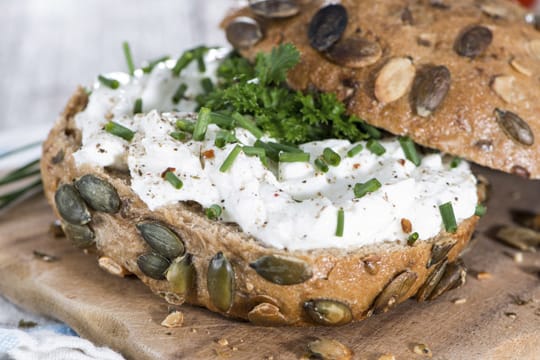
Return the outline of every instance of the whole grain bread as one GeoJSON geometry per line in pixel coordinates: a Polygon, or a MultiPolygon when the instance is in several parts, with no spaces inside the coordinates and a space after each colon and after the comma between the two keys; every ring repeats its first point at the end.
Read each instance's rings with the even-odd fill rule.
{"type": "MultiPolygon", "coordinates": [[[[91,174],[111,184],[119,195],[120,207],[111,213],[91,210],[89,228],[96,236],[91,245],[100,259],[100,265],[117,275],[135,274],[154,292],[174,304],[188,303],[202,306],[228,317],[244,319],[260,325],[311,325],[315,324],[336,325],[365,318],[373,313],[385,311],[419,292],[419,300],[424,300],[442,276],[445,282],[434,294],[463,283],[463,268],[459,265],[451,266],[466,247],[478,218],[474,216],[460,223],[457,232],[452,234],[444,232],[427,241],[418,241],[413,245],[393,242],[374,246],[367,246],[348,251],[329,249],[306,251],[284,251],[266,247],[252,237],[244,233],[235,225],[209,220],[197,204],[183,203],[150,211],[131,189],[129,174],[90,166],[76,167],[72,155],[81,146],[81,135],[74,122],[74,116],[85,108],[89,98],[83,89],[78,89],[71,99],[44,143],[41,165],[45,195],[57,214],[61,218],[55,199],[55,194],[61,185],[69,184],[85,175],[91,174]],[[186,253],[190,254],[195,277],[192,285],[184,292],[175,291],[167,279],[156,280],[144,275],[137,263],[138,256],[150,252],[150,248],[135,225],[150,220],[165,225],[182,239],[186,253]],[[311,276],[297,284],[285,285],[264,278],[249,265],[265,255],[279,255],[304,265],[311,276]],[[212,296],[209,291],[208,273],[209,263],[221,252],[231,265],[226,274],[232,276],[232,288],[218,290],[225,295],[231,294],[232,303],[225,310],[222,305],[223,298],[212,296]],[[445,268],[455,270],[450,274],[445,268]]],[[[219,285],[226,281],[223,277],[212,277],[219,285]]]]}
{"type": "MultiPolygon", "coordinates": [[[[257,15],[248,7],[234,13],[223,21],[225,29],[240,16],[249,17],[258,21],[264,35],[254,46],[238,48],[242,55],[253,59],[258,52],[267,52],[279,43],[293,43],[301,53],[301,62],[289,73],[288,82],[295,89],[333,92],[347,104],[348,111],[396,135],[409,135],[416,143],[462,157],[488,167],[532,178],[540,178],[540,64],[540,30],[525,21],[525,10],[516,3],[506,0],[382,0],[343,0],[339,2],[347,11],[348,21],[339,41],[321,52],[309,44],[314,38],[308,34],[313,17],[327,2],[317,1],[298,1],[300,9],[296,16],[274,19],[257,15]]],[[[337,31],[338,21],[329,22],[326,32],[337,31]]],[[[228,37],[234,43],[234,33],[228,37]]]]}

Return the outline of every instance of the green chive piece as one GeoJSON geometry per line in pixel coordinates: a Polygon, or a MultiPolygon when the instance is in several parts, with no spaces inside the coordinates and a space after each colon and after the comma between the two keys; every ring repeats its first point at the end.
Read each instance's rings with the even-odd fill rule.
{"type": "Polygon", "coordinates": [[[118,88],[120,85],[119,81],[115,79],[109,78],[102,75],[99,75],[98,78],[99,82],[103,85],[112,89],[118,89],[118,88]]]}
{"type": "Polygon", "coordinates": [[[453,168],[457,168],[460,164],[462,160],[460,157],[454,157],[451,162],[450,164],[450,168],[455,169],[453,168]]]}
{"type": "Polygon", "coordinates": [[[208,218],[212,220],[217,220],[222,213],[222,207],[216,204],[214,204],[209,207],[210,208],[205,209],[205,214],[207,217],[208,218]]]}
{"type": "Polygon", "coordinates": [[[197,141],[203,141],[210,121],[210,109],[206,108],[201,108],[199,112],[197,121],[194,128],[193,135],[193,139],[197,141]]]}
{"type": "Polygon", "coordinates": [[[162,57],[149,61],[147,65],[142,68],[143,72],[146,73],[151,73],[154,68],[160,63],[164,62],[170,59],[170,56],[162,56],[162,57]]]}
{"type": "Polygon", "coordinates": [[[360,198],[364,196],[369,193],[375,192],[377,190],[382,186],[380,182],[375,178],[373,178],[364,183],[359,183],[355,184],[354,188],[354,192],[355,198],[360,198]]]}
{"type": "Polygon", "coordinates": [[[225,147],[225,144],[238,142],[237,138],[235,136],[231,131],[221,130],[217,132],[216,139],[215,138],[214,144],[216,147],[221,148],[225,147]]]}
{"type": "Polygon", "coordinates": [[[457,225],[456,220],[451,202],[447,202],[439,206],[439,210],[445,227],[445,230],[450,233],[455,233],[457,230],[457,225]]]}
{"type": "Polygon", "coordinates": [[[185,120],[186,119],[178,119],[176,123],[176,128],[183,131],[187,132],[192,133],[194,132],[194,128],[195,126],[193,122],[185,120]]]}
{"type": "Polygon", "coordinates": [[[0,210],[4,209],[9,205],[22,197],[27,194],[30,194],[33,190],[38,189],[41,191],[42,187],[41,177],[30,184],[22,188],[6,194],[0,196],[0,210]]]}
{"type": "Polygon", "coordinates": [[[220,168],[220,172],[227,172],[232,166],[235,160],[238,156],[242,150],[242,146],[236,145],[231,151],[228,155],[223,163],[220,168]]]}
{"type": "Polygon", "coordinates": [[[348,157],[353,157],[355,156],[363,150],[363,145],[361,144],[357,144],[348,151],[347,154],[348,157]]]}
{"type": "Polygon", "coordinates": [[[323,151],[323,158],[326,162],[327,163],[332,166],[337,166],[341,163],[341,159],[340,155],[330,148],[326,147],[323,151]]]}
{"type": "Polygon", "coordinates": [[[238,126],[243,128],[247,130],[254,135],[257,139],[261,138],[264,134],[263,131],[258,128],[252,121],[238,113],[233,113],[232,116],[238,126]]]}
{"type": "Polygon", "coordinates": [[[267,145],[274,149],[278,152],[280,151],[287,152],[292,152],[300,153],[304,152],[300,149],[294,146],[283,144],[282,143],[268,142],[267,145]]]}
{"type": "Polygon", "coordinates": [[[107,132],[111,134],[122,138],[129,142],[134,138],[135,132],[126,127],[123,126],[115,122],[111,121],[110,121],[105,125],[104,130],[107,132]]]}
{"type": "Polygon", "coordinates": [[[134,114],[139,114],[143,112],[142,109],[143,103],[141,98],[137,98],[135,101],[133,111],[134,114]]]}
{"type": "Polygon", "coordinates": [[[415,143],[408,137],[399,137],[398,140],[407,159],[417,166],[421,165],[421,159],[417,151],[415,143]]]}
{"type": "Polygon", "coordinates": [[[6,175],[0,179],[0,185],[4,185],[12,182],[26,178],[40,173],[39,165],[40,161],[39,158],[28,163],[17,169],[10,172],[6,175]]]}
{"type": "Polygon", "coordinates": [[[483,205],[478,203],[475,209],[475,215],[480,217],[484,216],[487,211],[487,208],[483,205]]]}
{"type": "Polygon", "coordinates": [[[321,158],[317,158],[316,160],[315,158],[314,164],[317,169],[322,172],[325,173],[329,171],[329,168],[327,164],[321,158]]]}
{"type": "Polygon", "coordinates": [[[280,150],[278,150],[274,147],[269,144],[259,140],[257,140],[254,144],[255,147],[263,148],[265,151],[268,158],[276,162],[280,161],[279,160],[279,156],[280,150]]]}
{"type": "Polygon", "coordinates": [[[184,98],[186,90],[187,90],[187,86],[185,83],[181,83],[175,92],[172,98],[173,103],[176,104],[177,104],[184,98]]]}
{"type": "Polygon", "coordinates": [[[167,171],[164,176],[165,180],[169,182],[174,188],[179,190],[180,189],[183,187],[183,182],[178,178],[175,173],[171,171],[167,171]]]}
{"type": "Polygon", "coordinates": [[[245,155],[250,156],[255,156],[259,157],[259,158],[263,164],[263,165],[268,166],[268,163],[265,149],[257,147],[251,146],[244,146],[242,149],[245,155]]]}
{"type": "Polygon", "coordinates": [[[372,139],[368,141],[366,145],[367,149],[377,156],[379,156],[385,153],[386,151],[384,147],[376,140],[374,139],[372,139]]]}
{"type": "Polygon", "coordinates": [[[172,70],[171,70],[174,76],[179,76],[182,70],[184,70],[194,59],[194,55],[193,51],[189,50],[185,52],[184,52],[177,61],[175,65],[172,70]]]}
{"type": "Polygon", "coordinates": [[[170,136],[175,139],[180,141],[184,141],[187,137],[187,134],[185,132],[179,131],[174,131],[170,133],[170,136]]]}
{"type": "Polygon", "coordinates": [[[210,115],[210,123],[217,125],[222,128],[230,130],[234,128],[235,120],[229,115],[217,112],[211,112],[210,115]]]}
{"type": "Polygon", "coordinates": [[[382,134],[380,130],[368,124],[364,121],[363,121],[359,123],[360,127],[360,128],[368,134],[371,138],[376,139],[380,139],[382,138],[382,134]]]}
{"type": "Polygon", "coordinates": [[[419,236],[420,235],[416,232],[410,234],[407,240],[407,244],[410,246],[411,246],[418,240],[419,236]]]}
{"type": "Polygon", "coordinates": [[[342,237],[344,232],[344,211],[341,207],[338,211],[337,220],[337,224],[336,229],[335,236],[342,237]]]}
{"type": "Polygon", "coordinates": [[[37,141],[39,142],[34,142],[14,149],[3,153],[0,153],[0,159],[5,158],[12,155],[19,153],[38,146],[41,146],[42,142],[43,141],[37,141]]]}
{"type": "Polygon", "coordinates": [[[201,46],[194,49],[195,56],[197,63],[199,72],[202,73],[206,72],[206,65],[204,60],[204,56],[207,52],[209,48],[202,46],[201,46]]]}
{"type": "Polygon", "coordinates": [[[126,40],[122,45],[125,58],[128,69],[129,74],[133,77],[135,70],[135,66],[133,61],[131,49],[129,44],[126,40]]]}
{"type": "Polygon", "coordinates": [[[206,77],[201,80],[201,86],[203,90],[206,94],[211,93],[214,89],[214,85],[211,79],[207,77],[206,77]]]}
{"type": "Polygon", "coordinates": [[[310,158],[310,154],[305,152],[280,152],[279,155],[279,162],[309,162],[310,158]]]}

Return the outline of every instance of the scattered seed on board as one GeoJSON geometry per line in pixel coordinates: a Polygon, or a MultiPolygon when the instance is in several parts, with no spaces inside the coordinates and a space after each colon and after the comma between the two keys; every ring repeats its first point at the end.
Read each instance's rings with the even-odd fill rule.
{"type": "Polygon", "coordinates": [[[338,341],[333,339],[323,338],[319,338],[308,343],[307,347],[310,354],[310,356],[314,357],[318,359],[327,360],[348,360],[352,359],[352,352],[350,348],[338,341]]]}
{"type": "Polygon", "coordinates": [[[425,344],[421,343],[419,344],[415,344],[413,348],[413,351],[415,354],[427,356],[427,357],[431,358],[433,355],[431,349],[425,344]]]}
{"type": "Polygon", "coordinates": [[[461,305],[466,303],[467,301],[467,299],[465,298],[458,298],[453,300],[452,299],[452,303],[456,305],[461,305]]]}
{"type": "Polygon", "coordinates": [[[45,262],[55,262],[59,260],[60,260],[60,258],[54,255],[51,255],[37,250],[33,250],[33,255],[37,258],[45,262]]]}
{"type": "Polygon", "coordinates": [[[162,326],[169,328],[173,328],[182,327],[184,320],[184,315],[182,312],[178,311],[174,311],[167,315],[167,316],[161,323],[162,326]]]}

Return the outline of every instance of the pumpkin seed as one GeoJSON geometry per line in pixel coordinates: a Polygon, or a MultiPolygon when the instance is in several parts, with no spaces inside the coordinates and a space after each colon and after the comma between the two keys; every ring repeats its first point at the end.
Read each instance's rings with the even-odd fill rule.
{"type": "Polygon", "coordinates": [[[308,315],[315,323],[323,325],[342,325],[348,323],[352,320],[352,313],[349,306],[339,301],[326,299],[312,299],[304,303],[303,306],[308,315]]]}
{"type": "Polygon", "coordinates": [[[461,286],[466,283],[466,269],[461,259],[459,259],[452,263],[448,264],[444,273],[439,282],[435,287],[428,297],[428,300],[433,300],[437,298],[445,292],[461,286]]]}
{"type": "Polygon", "coordinates": [[[431,251],[431,256],[426,265],[426,268],[429,268],[434,265],[438,263],[446,257],[449,252],[453,247],[455,245],[455,241],[450,238],[446,238],[434,244],[433,245],[431,251]]]}
{"type": "Polygon", "coordinates": [[[74,183],[75,187],[79,192],[81,196],[92,209],[108,213],[115,213],[119,211],[121,203],[120,199],[116,190],[110,183],[100,178],[90,174],[89,174],[82,177],[74,183]]]}
{"type": "Polygon", "coordinates": [[[455,51],[460,55],[465,57],[474,58],[484,52],[488,48],[492,41],[493,37],[492,31],[485,26],[476,25],[465,28],[456,40],[454,47],[455,51]]]}
{"type": "Polygon", "coordinates": [[[63,219],[71,224],[78,225],[83,225],[89,223],[91,220],[91,215],[85,203],[74,186],[68,184],[64,184],[59,186],[55,194],[55,201],[59,214],[63,219]]]}
{"type": "Polygon", "coordinates": [[[340,342],[336,340],[324,338],[320,338],[313,341],[309,342],[307,346],[311,357],[315,357],[316,359],[327,360],[348,360],[352,359],[352,351],[346,346],[340,342]]]}
{"type": "Polygon", "coordinates": [[[497,231],[496,236],[497,239],[507,245],[523,251],[535,251],[535,246],[540,246],[540,233],[536,231],[524,227],[512,226],[503,226],[497,231]]]}
{"type": "Polygon", "coordinates": [[[348,16],[346,8],[339,4],[333,4],[320,8],[313,17],[310,23],[308,31],[308,36],[310,44],[313,48],[319,51],[323,51],[328,49],[340,39],[347,25],[348,20],[348,16]]]}
{"type": "Polygon", "coordinates": [[[395,277],[391,280],[377,297],[374,302],[368,315],[386,312],[396,306],[400,302],[404,300],[407,293],[414,284],[418,276],[415,272],[406,270],[395,277]]]}
{"type": "Polygon", "coordinates": [[[192,287],[194,283],[195,275],[195,269],[192,263],[192,254],[187,254],[182,257],[175,259],[167,270],[166,273],[166,278],[170,285],[172,291],[178,294],[182,295],[187,293],[192,287]]]}
{"type": "Polygon", "coordinates": [[[352,68],[362,68],[376,63],[380,58],[382,54],[382,50],[380,46],[377,42],[372,41],[356,36],[341,40],[327,50],[326,55],[331,61],[339,65],[352,68]]]}
{"type": "Polygon", "coordinates": [[[184,254],[185,249],[183,243],[177,234],[162,224],[155,222],[146,222],[135,225],[140,232],[143,238],[154,251],[169,259],[173,259],[184,254]]]}
{"type": "Polygon", "coordinates": [[[249,265],[262,277],[273,283],[281,285],[290,285],[303,283],[312,277],[313,275],[312,271],[308,264],[301,260],[291,257],[276,255],[267,255],[261,257],[249,265]]]}
{"type": "Polygon", "coordinates": [[[221,311],[226,312],[230,309],[233,303],[235,288],[235,276],[233,267],[222,252],[218,252],[211,260],[209,264],[207,278],[207,285],[210,298],[215,307],[221,311]]]}
{"type": "Polygon", "coordinates": [[[72,241],[75,246],[83,249],[91,247],[95,244],[95,235],[92,229],[87,225],[80,225],[70,224],[66,222],[62,222],[62,228],[67,238],[72,241]]]}
{"type": "Polygon", "coordinates": [[[381,70],[376,78],[374,92],[375,96],[379,102],[388,103],[398,100],[406,93],[414,79],[415,73],[416,71],[411,59],[404,57],[394,58],[388,61],[381,70]]]}
{"type": "Polygon", "coordinates": [[[262,39],[263,35],[260,27],[258,23],[254,19],[247,17],[238,17],[231,22],[227,25],[225,30],[227,39],[231,45],[236,48],[248,48],[254,45],[262,39]]]}
{"type": "Polygon", "coordinates": [[[268,18],[284,18],[293,16],[297,14],[300,9],[296,1],[292,0],[250,0],[250,7],[253,12],[258,15],[268,18]]]}
{"type": "Polygon", "coordinates": [[[258,325],[267,326],[274,326],[287,324],[288,322],[284,315],[280,311],[279,307],[273,304],[267,303],[260,303],[253,308],[248,314],[248,320],[253,323],[258,325]]]}
{"type": "Polygon", "coordinates": [[[451,75],[449,70],[444,66],[429,66],[417,74],[414,85],[413,84],[412,94],[416,111],[419,116],[426,117],[436,110],[443,101],[449,91],[451,82],[451,75]]]}
{"type": "Polygon", "coordinates": [[[496,76],[491,83],[491,87],[494,92],[503,100],[508,103],[515,104],[525,100],[523,92],[518,87],[514,76],[503,75],[501,76],[496,76]]]}
{"type": "Polygon", "coordinates": [[[147,276],[153,279],[162,280],[166,277],[164,275],[170,265],[169,260],[162,256],[158,254],[154,253],[147,253],[142,255],[137,258],[137,263],[140,270],[147,276]]]}
{"type": "Polygon", "coordinates": [[[426,301],[429,296],[444,274],[446,269],[447,263],[447,259],[437,265],[431,274],[430,274],[425,282],[418,291],[416,295],[417,301],[421,302],[426,301]]]}
{"type": "Polygon", "coordinates": [[[514,140],[524,145],[529,146],[534,144],[534,135],[528,124],[523,120],[516,114],[512,112],[503,110],[496,108],[495,113],[498,123],[505,133],[508,136],[514,140]]]}

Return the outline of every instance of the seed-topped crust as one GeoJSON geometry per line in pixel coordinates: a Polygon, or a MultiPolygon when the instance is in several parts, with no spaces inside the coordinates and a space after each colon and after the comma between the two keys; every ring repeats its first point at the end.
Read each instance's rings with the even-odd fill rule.
{"type": "MultiPolygon", "coordinates": [[[[377,42],[383,53],[374,63],[358,68],[347,65],[347,60],[339,61],[329,58],[333,48],[318,50],[310,45],[308,29],[314,15],[325,4],[321,1],[304,1],[297,16],[278,21],[261,20],[265,37],[253,47],[240,50],[245,57],[252,58],[260,51],[266,52],[279,43],[293,43],[302,53],[300,64],[289,74],[288,83],[295,89],[316,89],[337,94],[348,105],[348,110],[372,124],[399,135],[408,135],[417,143],[468,159],[485,166],[533,178],[540,178],[540,146],[536,143],[529,145],[517,141],[500,128],[494,109],[500,108],[515,114],[529,126],[533,137],[540,140],[540,30],[525,21],[525,11],[513,2],[505,0],[482,1],[458,0],[444,2],[383,0],[375,2],[366,0],[343,0],[339,3],[347,10],[348,23],[336,46],[352,37],[366,38],[377,42]],[[413,87],[396,101],[386,101],[380,98],[376,79],[387,63],[396,58],[410,58],[416,70],[417,77],[422,75],[421,69],[443,67],[449,72],[438,80],[448,79],[448,84],[424,83],[426,90],[440,91],[448,90],[446,94],[422,94],[429,107],[418,106],[413,87]],[[508,103],[509,95],[498,81],[493,87],[493,80],[502,76],[513,76],[513,89],[522,89],[520,94],[512,94],[512,99],[519,99],[508,103]],[[351,82],[360,85],[350,89],[351,82]]],[[[224,20],[224,25],[240,14],[258,19],[249,9],[243,9],[224,20]]]]}

